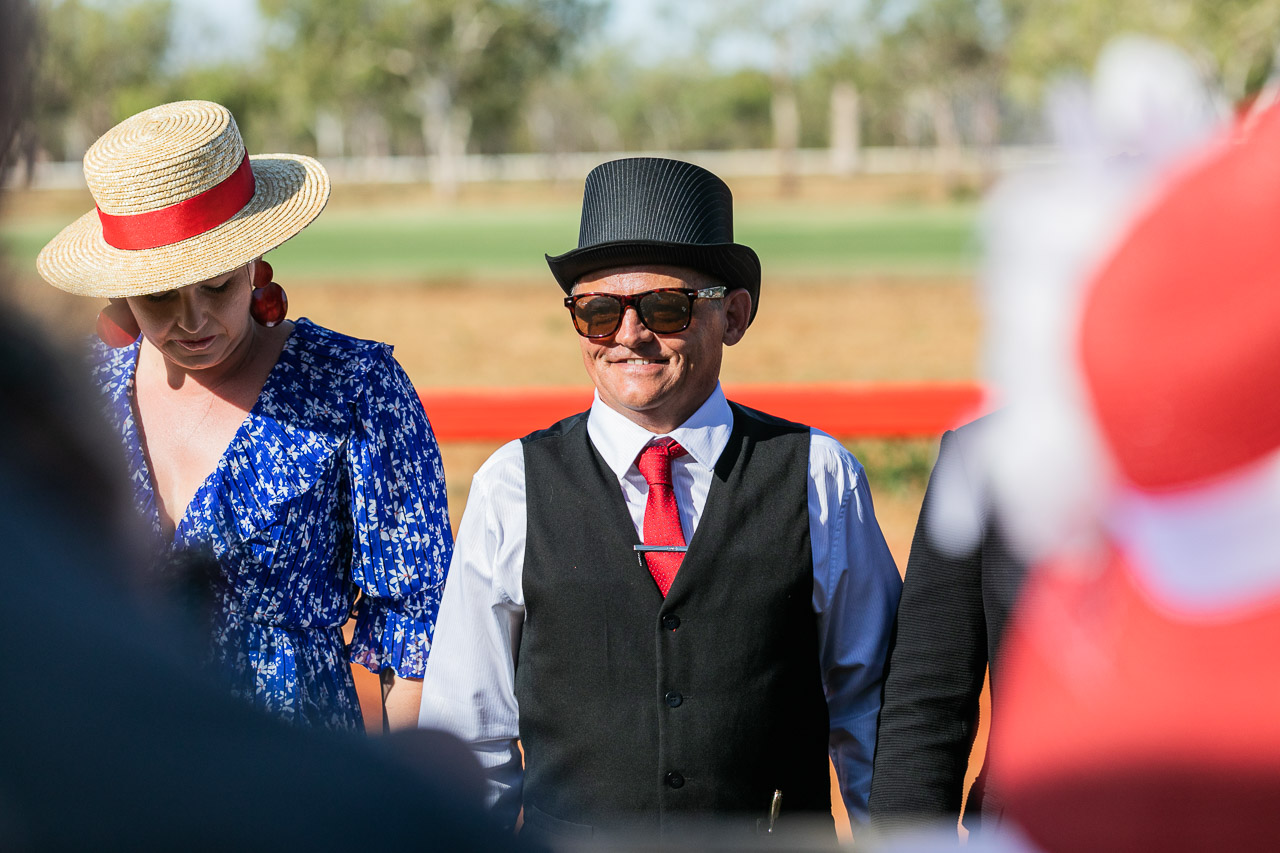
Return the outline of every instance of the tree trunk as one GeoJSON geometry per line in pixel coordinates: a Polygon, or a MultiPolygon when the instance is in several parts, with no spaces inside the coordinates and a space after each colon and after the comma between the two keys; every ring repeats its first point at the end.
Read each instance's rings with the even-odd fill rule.
{"type": "Polygon", "coordinates": [[[859,165],[860,143],[860,108],[858,92],[853,83],[841,82],[833,86],[830,98],[830,148],[832,169],[837,175],[847,176],[855,172],[859,165]]]}
{"type": "Polygon", "coordinates": [[[983,167],[987,177],[992,176],[998,169],[998,158],[1000,135],[1000,117],[998,96],[993,86],[984,88],[977,96],[974,127],[975,142],[981,152],[983,167]]]}
{"type": "Polygon", "coordinates": [[[959,170],[960,164],[960,141],[954,113],[949,98],[939,90],[935,89],[930,92],[930,115],[933,126],[939,171],[948,178],[954,178],[959,170]]]}
{"type": "Polygon", "coordinates": [[[798,176],[797,153],[799,138],[799,113],[797,99],[793,88],[787,87],[774,90],[771,105],[775,148],[777,153],[780,184],[780,192],[785,195],[794,194],[798,187],[798,176]]]}
{"type": "Polygon", "coordinates": [[[317,153],[320,158],[339,158],[345,155],[346,149],[345,129],[342,120],[332,112],[322,110],[317,112],[315,119],[315,132],[317,153]]]}
{"type": "Polygon", "coordinates": [[[440,77],[432,77],[420,89],[419,100],[422,107],[421,129],[427,152],[435,158],[431,168],[431,179],[440,193],[451,196],[457,194],[463,175],[464,161],[471,125],[471,115],[468,109],[456,106],[448,84],[440,77]]]}
{"type": "Polygon", "coordinates": [[[22,186],[29,189],[34,185],[35,171],[37,160],[40,155],[40,144],[38,135],[29,123],[20,132],[20,144],[16,147],[20,148],[23,165],[23,171],[22,186]]]}
{"type": "Polygon", "coordinates": [[[384,159],[391,154],[390,131],[387,121],[382,114],[374,110],[364,109],[359,113],[351,145],[352,152],[362,157],[374,159],[384,159]]]}
{"type": "Polygon", "coordinates": [[[793,195],[798,188],[797,150],[799,145],[800,125],[799,112],[791,66],[791,45],[786,33],[777,33],[774,40],[775,62],[772,83],[771,111],[775,149],[777,153],[779,176],[779,190],[782,195],[793,195]]]}
{"type": "Polygon", "coordinates": [[[63,146],[62,159],[66,161],[73,161],[82,159],[92,141],[95,137],[87,130],[83,121],[73,116],[63,126],[63,146]]]}

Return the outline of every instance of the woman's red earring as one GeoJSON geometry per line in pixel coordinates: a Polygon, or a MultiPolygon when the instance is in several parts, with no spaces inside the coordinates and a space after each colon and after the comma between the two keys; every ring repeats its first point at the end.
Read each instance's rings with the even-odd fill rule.
{"type": "Polygon", "coordinates": [[[111,299],[108,305],[101,310],[97,318],[96,331],[99,338],[107,345],[114,348],[124,348],[133,344],[141,334],[139,326],[125,299],[111,299]]]}
{"type": "Polygon", "coordinates": [[[255,263],[253,271],[253,290],[251,299],[250,314],[255,321],[264,326],[270,328],[279,325],[286,318],[288,306],[287,296],[281,286],[273,281],[273,271],[271,265],[264,260],[259,259],[255,263]]]}
{"type": "Polygon", "coordinates": [[[263,288],[273,279],[273,269],[269,262],[262,259],[257,259],[254,263],[252,271],[252,282],[254,290],[263,288]]]}

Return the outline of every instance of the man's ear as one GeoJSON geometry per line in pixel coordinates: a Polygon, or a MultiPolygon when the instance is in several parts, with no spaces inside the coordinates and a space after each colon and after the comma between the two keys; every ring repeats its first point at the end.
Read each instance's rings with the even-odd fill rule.
{"type": "Polygon", "coordinates": [[[750,320],[752,305],[752,299],[750,294],[745,288],[736,288],[729,291],[724,298],[726,323],[723,343],[728,346],[732,346],[740,341],[745,334],[750,320]]]}

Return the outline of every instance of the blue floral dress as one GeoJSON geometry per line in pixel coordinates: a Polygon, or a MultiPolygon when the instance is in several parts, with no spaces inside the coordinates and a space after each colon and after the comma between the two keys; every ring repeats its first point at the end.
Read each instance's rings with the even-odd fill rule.
{"type": "Polygon", "coordinates": [[[233,691],[296,723],[325,728],[360,729],[362,720],[347,658],[377,672],[388,666],[401,676],[422,678],[452,549],[443,467],[434,437],[415,391],[386,344],[350,338],[302,319],[297,322],[255,405],[167,540],[162,530],[153,486],[132,403],[139,343],[123,349],[97,348],[93,376],[107,397],[108,413],[125,446],[136,504],[153,529],[162,556],[195,549],[210,552],[220,567],[219,604],[214,617],[213,658],[232,680],[233,691]],[[359,591],[354,638],[348,650],[340,633],[359,591]]]}

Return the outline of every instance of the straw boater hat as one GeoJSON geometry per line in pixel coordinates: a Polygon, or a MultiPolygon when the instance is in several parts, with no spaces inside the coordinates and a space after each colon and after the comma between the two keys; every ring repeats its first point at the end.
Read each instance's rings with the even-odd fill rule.
{"type": "Polygon", "coordinates": [[[115,298],[156,293],[199,282],[235,269],[293,237],[322,212],[331,188],[323,167],[310,157],[286,154],[248,156],[233,116],[224,106],[205,101],[184,101],[154,107],[123,121],[96,141],[84,157],[84,174],[97,208],[78,219],[45,246],[36,261],[40,274],[54,286],[78,295],[115,298]]]}
{"type": "Polygon", "coordinates": [[[585,183],[578,248],[546,259],[555,278],[568,295],[580,277],[605,269],[633,265],[669,265],[695,269],[722,281],[728,288],[744,288],[752,295],[752,320],[758,307],[762,267],[754,250],[733,241],[732,194],[724,181],[706,169],[682,161],[660,158],[627,158],[604,163],[589,172],[585,183]]]}

